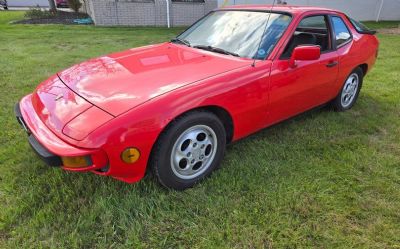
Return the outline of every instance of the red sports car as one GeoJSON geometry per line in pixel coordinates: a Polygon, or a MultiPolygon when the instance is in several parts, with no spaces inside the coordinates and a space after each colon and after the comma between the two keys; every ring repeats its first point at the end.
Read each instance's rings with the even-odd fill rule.
{"type": "Polygon", "coordinates": [[[17,119],[29,135],[29,143],[42,159],[50,165],[73,171],[90,171],[100,175],[110,176],[129,183],[137,182],[145,175],[146,169],[150,168],[161,184],[167,187],[180,190],[190,187],[203,178],[208,176],[220,165],[227,144],[274,124],[316,107],[329,103],[337,111],[345,111],[353,107],[359,95],[364,76],[372,69],[378,54],[378,41],[371,30],[340,12],[324,8],[283,6],[274,7],[264,6],[237,6],[218,9],[208,14],[170,42],[131,49],[89,60],[58,73],[41,83],[33,93],[24,97],[15,108],[17,119]]]}

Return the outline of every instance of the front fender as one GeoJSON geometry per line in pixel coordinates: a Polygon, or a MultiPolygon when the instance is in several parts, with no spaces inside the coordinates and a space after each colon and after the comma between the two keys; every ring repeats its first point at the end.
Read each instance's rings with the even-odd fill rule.
{"type": "Polygon", "coordinates": [[[109,175],[127,182],[136,182],[144,176],[150,155],[153,147],[161,133],[170,122],[177,117],[191,110],[211,106],[219,107],[229,112],[234,124],[233,140],[243,137],[264,127],[267,119],[269,73],[271,62],[263,61],[254,67],[250,66],[194,83],[189,86],[178,89],[153,99],[117,117],[90,134],[84,142],[86,146],[93,146],[88,143],[102,144],[101,148],[106,151],[110,162],[110,167],[108,171],[100,174],[109,175]],[[121,160],[121,152],[128,147],[136,147],[141,153],[139,160],[132,164],[127,164],[121,160]]]}

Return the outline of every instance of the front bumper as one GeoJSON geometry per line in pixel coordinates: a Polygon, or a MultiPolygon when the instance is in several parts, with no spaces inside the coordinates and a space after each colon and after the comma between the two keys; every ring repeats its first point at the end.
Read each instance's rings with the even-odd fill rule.
{"type": "Polygon", "coordinates": [[[28,140],[31,146],[38,156],[48,165],[61,167],[67,170],[74,171],[92,171],[101,169],[107,167],[108,163],[107,154],[100,149],[93,149],[79,148],[68,143],[62,140],[46,127],[46,125],[41,121],[32,105],[30,94],[22,99],[20,103],[16,104],[14,111],[19,124],[24,128],[28,135],[28,140]],[[92,164],[86,167],[78,168],[69,168],[62,165],[61,157],[75,157],[78,156],[90,156],[92,164]]]}

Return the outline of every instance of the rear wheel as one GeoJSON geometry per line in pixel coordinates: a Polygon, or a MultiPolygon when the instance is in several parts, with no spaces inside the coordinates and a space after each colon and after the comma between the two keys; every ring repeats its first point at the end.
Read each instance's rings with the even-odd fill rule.
{"type": "Polygon", "coordinates": [[[363,71],[361,68],[357,68],[351,73],[345,81],[343,86],[340,92],[337,96],[332,102],[332,106],[335,111],[340,111],[340,112],[349,110],[353,107],[357,100],[360,92],[363,81],[363,71]]]}
{"type": "Polygon", "coordinates": [[[226,140],[226,135],[224,127],[218,117],[211,113],[203,111],[195,111],[184,115],[172,122],[159,138],[152,154],[150,165],[154,174],[162,185],[168,188],[179,190],[190,188],[203,178],[208,176],[219,166],[225,152],[226,140]]]}

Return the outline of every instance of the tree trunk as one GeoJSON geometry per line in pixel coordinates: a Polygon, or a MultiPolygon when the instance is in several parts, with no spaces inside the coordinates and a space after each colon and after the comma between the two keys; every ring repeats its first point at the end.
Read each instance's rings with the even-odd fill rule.
{"type": "Polygon", "coordinates": [[[49,5],[50,11],[55,12],[56,12],[56,8],[55,1],[53,0],[47,0],[49,1],[49,5]]]}

